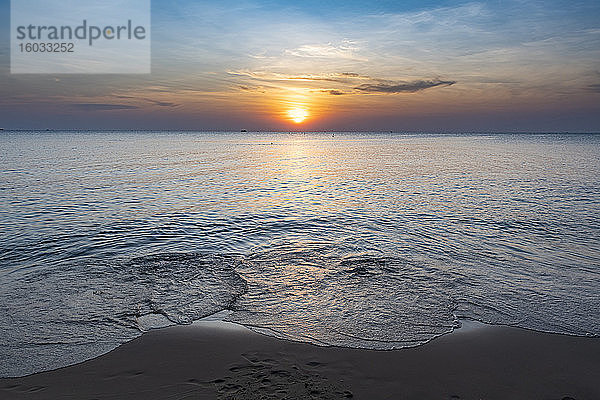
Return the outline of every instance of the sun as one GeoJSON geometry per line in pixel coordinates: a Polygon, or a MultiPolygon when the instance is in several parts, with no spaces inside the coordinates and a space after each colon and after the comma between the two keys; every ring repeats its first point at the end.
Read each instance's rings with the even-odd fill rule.
{"type": "Polygon", "coordinates": [[[307,110],[305,109],[299,108],[289,109],[288,114],[289,118],[294,122],[299,124],[306,120],[306,119],[309,115],[307,110]]]}

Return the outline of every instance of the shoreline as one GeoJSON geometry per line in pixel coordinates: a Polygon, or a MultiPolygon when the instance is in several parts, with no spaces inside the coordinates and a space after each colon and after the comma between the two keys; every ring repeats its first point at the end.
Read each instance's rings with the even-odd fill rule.
{"type": "Polygon", "coordinates": [[[230,399],[278,398],[299,399],[335,399],[339,398],[378,399],[396,398],[409,399],[595,399],[600,398],[600,389],[596,380],[600,373],[600,339],[539,332],[518,328],[461,321],[463,327],[420,346],[396,350],[371,350],[336,347],[324,347],[262,335],[241,325],[215,320],[201,320],[187,326],[176,326],[150,331],[102,356],[71,366],[18,378],[0,378],[0,397],[14,399],[88,398],[115,399],[119,398],[146,399],[183,398],[230,399]]]}

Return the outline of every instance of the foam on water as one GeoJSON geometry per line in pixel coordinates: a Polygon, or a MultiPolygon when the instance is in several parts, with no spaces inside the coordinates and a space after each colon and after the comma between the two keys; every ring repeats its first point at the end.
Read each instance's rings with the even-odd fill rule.
{"type": "Polygon", "coordinates": [[[24,273],[17,279],[3,282],[2,311],[7,318],[0,319],[0,329],[3,333],[0,359],[8,361],[1,364],[0,376],[15,376],[64,366],[100,355],[139,335],[144,331],[174,324],[185,324],[227,308],[247,289],[245,283],[234,270],[235,257],[197,254],[165,254],[137,258],[121,263],[108,263],[99,261],[71,264],[49,270],[35,270],[24,273]]]}
{"type": "Polygon", "coordinates": [[[377,255],[357,255],[342,257],[327,253],[332,248],[324,246],[320,248],[313,244],[305,249],[299,249],[294,246],[283,246],[253,255],[244,260],[239,271],[248,282],[249,292],[237,302],[230,320],[251,326],[263,331],[267,329],[287,338],[309,341],[318,344],[371,348],[390,348],[412,346],[423,343],[438,335],[449,332],[456,326],[451,298],[449,291],[452,279],[446,271],[407,259],[377,255]]]}
{"type": "Polygon", "coordinates": [[[600,305],[597,281],[584,278],[584,274],[572,270],[568,274],[549,276],[535,271],[499,273],[489,266],[447,264],[438,260],[415,259],[408,256],[356,255],[341,257],[329,253],[330,246],[319,247],[314,244],[302,250],[288,246],[255,254],[243,260],[238,270],[248,283],[248,293],[239,299],[229,320],[252,326],[256,330],[287,338],[322,344],[377,349],[392,349],[419,345],[459,327],[459,318],[466,318],[492,324],[510,325],[550,332],[596,336],[600,334],[596,310],[600,305]]]}

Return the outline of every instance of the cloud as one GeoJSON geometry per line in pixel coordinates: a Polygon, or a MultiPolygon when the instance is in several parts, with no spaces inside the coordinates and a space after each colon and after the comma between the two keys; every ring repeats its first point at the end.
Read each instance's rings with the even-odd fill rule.
{"type": "MultiPolygon", "coordinates": [[[[252,83],[258,82],[262,83],[267,82],[274,84],[271,88],[289,90],[289,86],[278,86],[279,82],[293,83],[295,88],[299,87],[317,93],[324,93],[335,96],[348,95],[360,93],[385,94],[396,93],[413,93],[434,87],[450,86],[457,82],[453,80],[427,79],[426,78],[409,81],[393,81],[352,72],[335,72],[316,74],[289,74],[266,71],[238,70],[227,73],[242,80],[236,84],[239,89],[245,91],[256,91],[256,87],[252,83]],[[326,81],[328,86],[322,86],[326,81]],[[332,83],[336,85],[329,86],[332,83]]],[[[261,88],[263,92],[268,89],[263,84],[261,88]]]]}
{"type": "Polygon", "coordinates": [[[226,72],[230,75],[249,78],[260,81],[272,82],[279,81],[322,81],[346,83],[352,80],[361,80],[370,79],[370,77],[354,73],[348,72],[324,74],[291,74],[277,73],[265,71],[237,70],[230,70],[226,72]]]}
{"type": "Polygon", "coordinates": [[[264,87],[260,86],[246,85],[241,84],[243,85],[238,85],[238,88],[243,91],[250,92],[254,92],[265,93],[265,91],[264,87]]]}
{"type": "Polygon", "coordinates": [[[336,96],[346,95],[347,93],[340,90],[334,89],[323,89],[318,92],[325,93],[336,96]]]}
{"type": "Polygon", "coordinates": [[[180,105],[178,104],[173,102],[165,101],[158,100],[146,97],[139,96],[121,95],[114,95],[115,98],[122,99],[128,99],[142,101],[151,104],[163,107],[176,107],[180,105]]]}
{"type": "Polygon", "coordinates": [[[593,92],[596,93],[600,93],[600,84],[591,84],[586,87],[587,91],[593,92]]]}
{"type": "Polygon", "coordinates": [[[71,105],[74,107],[82,110],[89,111],[102,111],[121,110],[125,110],[138,109],[138,107],[133,105],[118,104],[100,103],[77,103],[71,105]]]}
{"type": "Polygon", "coordinates": [[[343,77],[358,78],[370,78],[367,76],[363,76],[357,73],[344,72],[338,74],[343,77]]]}
{"type": "Polygon", "coordinates": [[[152,99],[143,99],[146,101],[152,104],[163,107],[177,107],[179,104],[171,102],[154,100],[152,99]]]}
{"type": "Polygon", "coordinates": [[[364,76],[356,73],[349,73],[346,72],[342,73],[337,73],[321,75],[308,75],[290,76],[286,79],[293,80],[316,81],[325,81],[332,82],[345,83],[356,80],[361,80],[372,79],[368,76],[364,76]]]}
{"type": "Polygon", "coordinates": [[[359,91],[369,93],[413,93],[434,87],[443,86],[449,86],[455,84],[456,81],[426,80],[417,80],[410,82],[398,82],[390,84],[385,83],[364,84],[354,88],[359,91]]]}
{"type": "Polygon", "coordinates": [[[305,44],[291,50],[288,49],[284,51],[285,54],[297,57],[316,58],[332,58],[356,60],[363,61],[368,61],[363,57],[361,57],[357,54],[360,49],[354,42],[345,40],[338,44],[329,43],[325,44],[305,44]]]}

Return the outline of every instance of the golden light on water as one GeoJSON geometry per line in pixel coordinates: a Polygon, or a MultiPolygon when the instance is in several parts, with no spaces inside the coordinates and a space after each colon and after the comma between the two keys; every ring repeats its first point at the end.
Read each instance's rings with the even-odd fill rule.
{"type": "Polygon", "coordinates": [[[294,122],[298,124],[301,123],[306,120],[306,119],[309,115],[307,110],[302,108],[295,108],[288,110],[288,115],[290,119],[294,122]]]}

